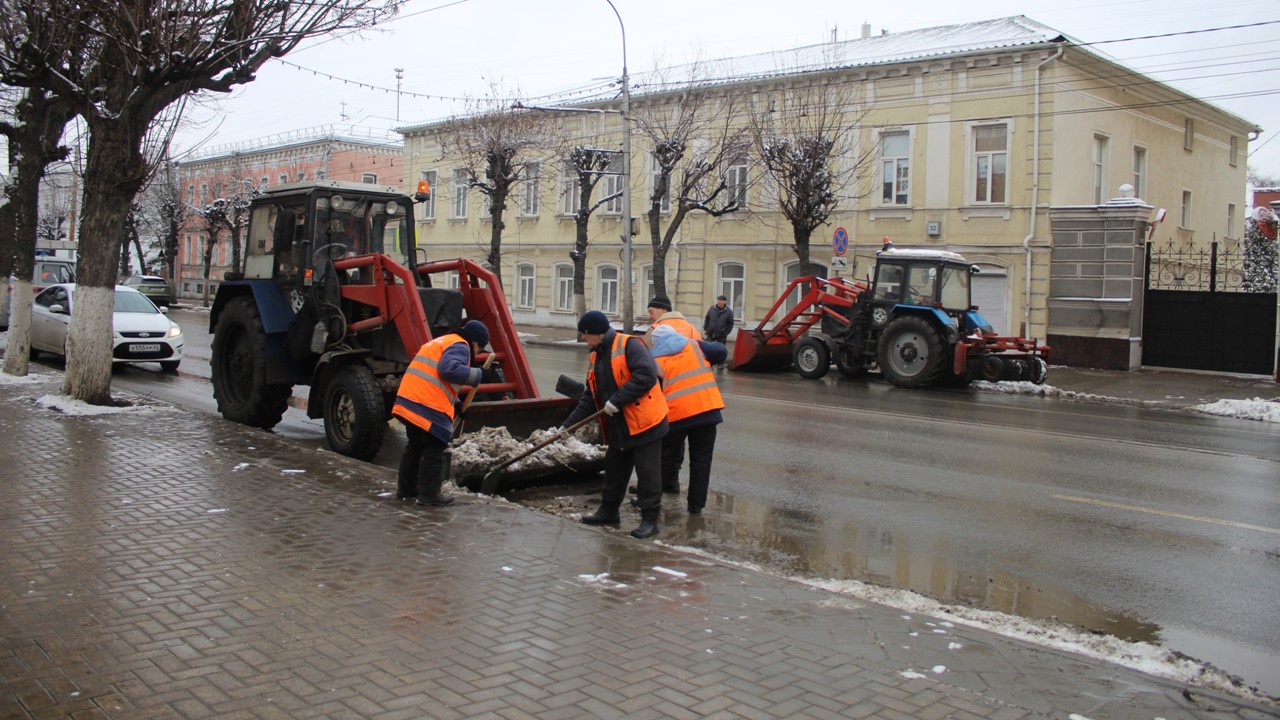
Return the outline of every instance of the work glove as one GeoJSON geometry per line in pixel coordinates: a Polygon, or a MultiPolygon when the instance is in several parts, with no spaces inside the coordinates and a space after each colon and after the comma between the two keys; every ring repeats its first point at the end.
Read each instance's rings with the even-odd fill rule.
{"type": "Polygon", "coordinates": [[[608,416],[612,416],[616,414],[620,409],[611,402],[612,401],[607,401],[603,408],[604,413],[608,416]]]}
{"type": "Polygon", "coordinates": [[[561,441],[568,442],[572,436],[564,426],[559,426],[557,430],[558,439],[561,441]]]}

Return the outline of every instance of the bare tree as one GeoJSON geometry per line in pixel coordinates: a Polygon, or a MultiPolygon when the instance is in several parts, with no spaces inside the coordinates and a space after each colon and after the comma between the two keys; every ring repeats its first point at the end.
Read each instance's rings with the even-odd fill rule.
{"type": "Polygon", "coordinates": [[[136,252],[141,273],[146,274],[147,259],[143,252],[140,239],[141,205],[135,201],[131,206],[125,220],[123,231],[121,237],[120,261],[119,276],[126,277],[133,274],[132,255],[136,252]]]}
{"type": "Polygon", "coordinates": [[[810,241],[814,231],[827,223],[842,201],[856,199],[866,192],[860,187],[875,158],[875,148],[858,149],[856,131],[868,109],[857,105],[850,85],[833,78],[797,83],[785,92],[755,98],[755,105],[750,114],[753,143],[768,185],[776,187],[778,208],[791,227],[794,250],[799,261],[801,275],[810,275],[810,241]]]}
{"type": "Polygon", "coordinates": [[[60,142],[64,127],[72,117],[69,105],[41,89],[31,88],[23,91],[13,108],[13,121],[0,121],[0,133],[9,138],[10,182],[4,191],[6,203],[0,215],[0,277],[12,277],[12,293],[10,298],[8,346],[3,367],[4,372],[11,375],[26,375],[28,371],[33,269],[38,230],[37,225],[39,186],[49,164],[66,156],[67,150],[60,142]]]}
{"type": "Polygon", "coordinates": [[[456,157],[463,163],[469,187],[477,190],[486,198],[487,212],[491,220],[490,242],[486,262],[501,284],[501,240],[505,226],[503,218],[513,191],[530,175],[530,167],[537,162],[537,149],[545,145],[551,130],[551,123],[542,113],[509,109],[510,101],[499,99],[495,90],[493,99],[473,103],[473,112],[453,118],[446,123],[441,133],[441,147],[446,154],[456,157]]]}
{"type": "Polygon", "coordinates": [[[652,145],[653,186],[647,201],[647,215],[653,255],[653,281],[656,294],[668,294],[666,283],[666,257],[682,223],[691,212],[702,212],[718,217],[744,208],[737,194],[730,192],[726,172],[731,162],[744,158],[750,147],[750,137],[736,123],[732,95],[714,96],[704,88],[691,84],[685,89],[672,95],[659,97],[639,105],[634,115],[638,129],[652,145]]]}
{"type": "Polygon", "coordinates": [[[157,274],[163,275],[172,283],[176,281],[177,274],[176,270],[182,230],[193,209],[182,200],[177,172],[172,162],[165,160],[142,196],[144,200],[143,223],[148,235],[154,238],[157,254],[156,261],[161,268],[157,274]]]}
{"type": "Polygon", "coordinates": [[[620,183],[622,179],[616,168],[618,157],[617,153],[580,145],[576,145],[569,150],[565,162],[566,177],[571,179],[562,190],[566,200],[572,199],[566,208],[574,210],[576,235],[574,245],[569,254],[573,264],[573,298],[575,315],[580,316],[586,311],[585,290],[585,270],[590,240],[589,221],[594,212],[602,206],[621,197],[620,183]],[[618,189],[608,192],[593,202],[594,191],[601,181],[608,177],[619,178],[612,185],[618,189]]]}
{"type": "Polygon", "coordinates": [[[203,285],[202,302],[204,307],[209,307],[210,282],[213,258],[222,241],[222,232],[230,226],[228,204],[225,198],[219,197],[203,207],[195,210],[195,215],[202,219],[205,231],[204,240],[201,250],[201,256],[203,285]]]}
{"type": "Polygon", "coordinates": [[[16,86],[46,88],[67,101],[86,122],[90,135],[85,174],[85,199],[79,245],[78,300],[74,306],[63,392],[93,404],[111,404],[112,292],[120,235],[129,206],[151,172],[145,146],[167,110],[195,92],[226,92],[253,80],[256,71],[271,58],[284,56],[307,38],[368,27],[395,12],[401,0],[318,0],[304,4],[272,0],[153,0],[145,3],[134,0],[9,0],[0,19],[0,81],[16,86]],[[40,39],[74,34],[73,42],[49,45],[40,39]]]}

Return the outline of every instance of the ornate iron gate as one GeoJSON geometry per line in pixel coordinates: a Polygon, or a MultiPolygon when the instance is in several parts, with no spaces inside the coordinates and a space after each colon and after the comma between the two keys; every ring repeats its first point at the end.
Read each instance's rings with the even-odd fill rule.
{"type": "Polygon", "coordinates": [[[1276,293],[1242,293],[1244,273],[1242,252],[1239,248],[1224,248],[1217,240],[1206,249],[1177,249],[1172,240],[1158,249],[1148,242],[1145,269],[1146,286],[1143,322],[1143,365],[1260,374],[1272,374],[1276,360],[1276,293]]]}

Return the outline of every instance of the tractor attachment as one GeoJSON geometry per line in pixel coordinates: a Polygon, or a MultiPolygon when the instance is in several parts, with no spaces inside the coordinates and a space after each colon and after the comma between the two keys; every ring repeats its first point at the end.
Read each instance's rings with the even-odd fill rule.
{"type": "Polygon", "coordinates": [[[847,310],[853,306],[859,295],[867,289],[866,285],[856,282],[847,282],[839,278],[825,279],[810,275],[793,280],[765,316],[764,320],[754,329],[743,328],[738,331],[730,367],[734,370],[775,371],[784,369],[791,365],[797,342],[815,325],[829,318],[845,325],[849,325],[849,319],[837,309],[847,310]],[[797,296],[794,305],[788,310],[770,327],[770,321],[793,296],[797,296]]]}

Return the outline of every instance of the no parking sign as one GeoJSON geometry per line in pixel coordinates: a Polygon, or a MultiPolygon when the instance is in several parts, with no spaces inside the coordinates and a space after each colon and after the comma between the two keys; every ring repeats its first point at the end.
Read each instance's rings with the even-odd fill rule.
{"type": "Polygon", "coordinates": [[[848,235],[846,231],[843,227],[838,227],[833,234],[833,250],[837,256],[841,256],[845,254],[848,248],[848,235]]]}

